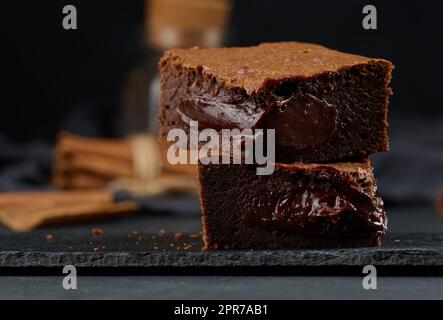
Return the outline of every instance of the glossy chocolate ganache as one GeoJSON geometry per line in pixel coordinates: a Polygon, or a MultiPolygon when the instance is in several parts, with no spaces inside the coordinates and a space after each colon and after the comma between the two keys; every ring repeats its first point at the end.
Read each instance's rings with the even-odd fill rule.
{"type": "Polygon", "coordinates": [[[327,140],[335,132],[337,124],[337,111],[336,107],[309,94],[298,94],[287,97],[278,97],[272,96],[266,99],[266,107],[259,107],[261,103],[252,98],[245,99],[220,92],[218,96],[200,90],[196,92],[191,91],[183,99],[182,103],[177,107],[177,111],[183,123],[188,123],[192,120],[198,122],[200,127],[218,130],[227,129],[257,129],[275,129],[278,145],[297,151],[304,149],[313,149],[327,140]]]}
{"type": "Polygon", "coordinates": [[[363,173],[355,172],[356,176],[329,166],[314,166],[309,169],[309,174],[306,174],[304,166],[299,166],[299,173],[287,175],[288,171],[294,170],[294,167],[282,165],[280,170],[273,179],[254,183],[244,199],[247,204],[242,210],[242,220],[248,224],[258,225],[275,230],[284,230],[306,236],[334,236],[366,233],[385,234],[387,222],[382,200],[376,193],[376,188],[372,181],[367,181],[363,173]],[[364,176],[359,179],[359,174],[364,176]],[[285,175],[281,170],[286,171],[285,175]]]}

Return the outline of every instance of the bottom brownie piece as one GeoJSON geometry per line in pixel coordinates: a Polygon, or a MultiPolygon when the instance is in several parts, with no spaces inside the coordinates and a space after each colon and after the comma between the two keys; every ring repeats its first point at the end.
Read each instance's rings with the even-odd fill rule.
{"type": "Polygon", "coordinates": [[[381,198],[377,194],[377,189],[370,162],[358,163],[316,164],[295,163],[291,164],[277,164],[272,175],[256,175],[256,165],[220,164],[199,165],[200,193],[204,245],[204,250],[310,248],[374,246],[380,245],[380,238],[386,231],[387,219],[381,198]]]}

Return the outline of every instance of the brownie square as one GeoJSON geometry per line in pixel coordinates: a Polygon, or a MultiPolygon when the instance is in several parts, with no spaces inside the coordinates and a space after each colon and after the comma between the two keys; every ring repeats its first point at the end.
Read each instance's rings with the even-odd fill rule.
{"type": "Polygon", "coordinates": [[[280,162],[303,162],[326,163],[346,159],[365,157],[369,154],[388,150],[387,125],[388,98],[391,94],[390,83],[393,66],[389,61],[339,52],[319,45],[294,42],[266,43],[257,46],[241,48],[175,49],[166,52],[160,62],[161,80],[160,114],[160,140],[164,142],[170,129],[181,128],[188,132],[190,120],[198,121],[199,129],[212,128],[217,130],[226,129],[264,128],[276,130],[276,160],[280,162]]]}
{"type": "Polygon", "coordinates": [[[256,175],[256,165],[220,164],[199,165],[200,197],[202,213],[203,238],[206,250],[316,248],[378,246],[387,226],[387,219],[381,198],[377,194],[377,189],[370,163],[366,161],[361,163],[311,164],[296,163],[288,164],[276,164],[275,172],[271,175],[256,175]]]}

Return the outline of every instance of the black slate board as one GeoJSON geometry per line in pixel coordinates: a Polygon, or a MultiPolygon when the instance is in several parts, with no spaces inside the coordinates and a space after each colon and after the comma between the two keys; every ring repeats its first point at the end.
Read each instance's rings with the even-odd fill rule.
{"type": "Polygon", "coordinates": [[[431,269],[435,272],[443,269],[443,236],[438,234],[395,234],[386,236],[381,248],[359,248],[316,250],[240,251],[201,252],[201,239],[194,234],[186,233],[177,239],[175,234],[141,233],[136,232],[122,235],[111,235],[76,237],[61,234],[54,236],[53,240],[42,239],[42,233],[22,237],[20,246],[22,250],[17,250],[17,236],[13,234],[0,236],[0,269],[17,268],[57,268],[70,264],[82,268],[140,268],[145,269],[174,268],[186,273],[195,273],[196,269],[237,267],[244,268],[260,268],[291,267],[295,268],[342,267],[360,267],[370,264],[380,267],[397,268],[411,267],[431,269]]]}
{"type": "Polygon", "coordinates": [[[33,274],[41,272],[60,275],[62,266],[71,264],[83,269],[82,274],[102,274],[107,272],[118,274],[160,273],[179,274],[272,274],[279,275],[287,273],[304,274],[330,274],[361,275],[363,266],[370,264],[376,265],[379,272],[397,275],[404,274],[443,275],[443,222],[430,207],[402,207],[390,209],[389,232],[383,240],[381,248],[360,248],[317,250],[305,250],[206,252],[201,251],[202,242],[199,237],[189,237],[201,230],[198,199],[180,199],[180,202],[164,201],[169,206],[173,203],[182,211],[160,209],[156,215],[154,210],[121,219],[91,222],[87,224],[61,226],[32,231],[28,233],[18,234],[8,230],[0,225],[0,274],[33,274]],[[95,227],[101,228],[104,233],[97,237],[93,236],[91,230],[95,227]],[[183,232],[181,239],[175,239],[175,231],[183,232]],[[163,236],[158,236],[161,228],[167,231],[163,236]],[[46,239],[47,234],[53,234],[53,240],[46,239]],[[191,248],[183,249],[190,244],[191,248]]]}

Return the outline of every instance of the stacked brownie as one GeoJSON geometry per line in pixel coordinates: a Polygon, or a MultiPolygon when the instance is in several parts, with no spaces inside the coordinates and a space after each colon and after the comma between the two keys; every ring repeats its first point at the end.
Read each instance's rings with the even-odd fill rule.
{"type": "Polygon", "coordinates": [[[257,164],[199,164],[200,192],[205,249],[249,249],[366,246],[379,245],[381,236],[386,232],[387,220],[368,158],[370,154],[388,150],[387,125],[387,111],[392,65],[389,61],[338,52],[318,45],[292,42],[279,43],[267,43],[248,48],[178,49],[167,51],[161,61],[160,140],[166,144],[169,130],[179,128],[188,132],[191,120],[198,121],[199,129],[275,129],[275,172],[270,175],[257,175],[257,164]]]}

